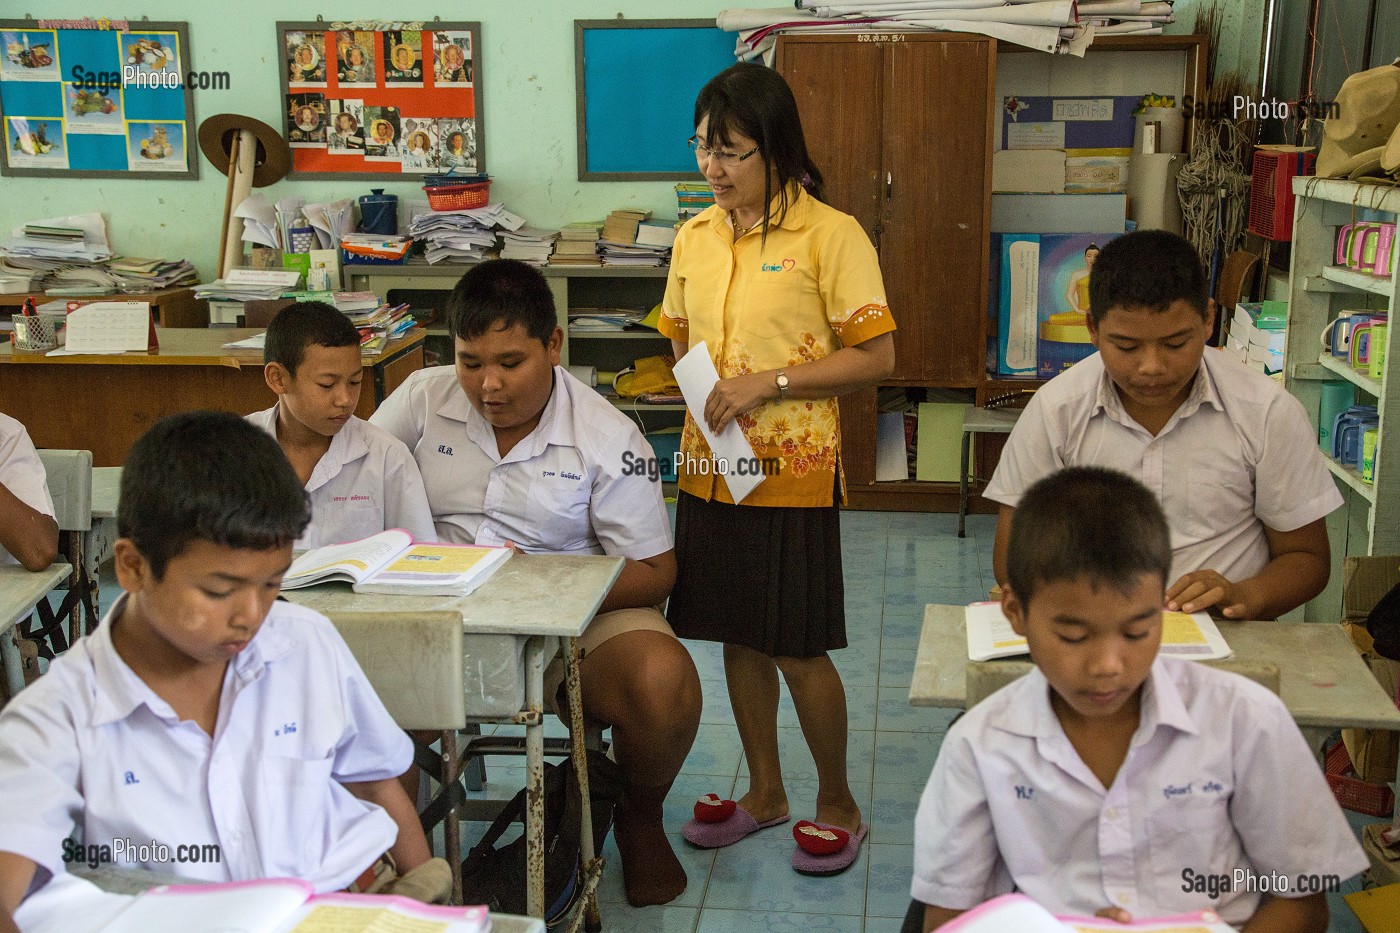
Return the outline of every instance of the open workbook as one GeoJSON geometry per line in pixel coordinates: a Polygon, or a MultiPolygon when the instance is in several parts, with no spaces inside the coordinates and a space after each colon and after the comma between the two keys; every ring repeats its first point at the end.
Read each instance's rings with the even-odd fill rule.
{"type": "Polygon", "coordinates": [[[492,921],[486,907],[438,907],[395,896],[374,896],[338,893],[315,896],[311,885],[294,879],[275,879],[262,881],[156,887],[140,895],[103,927],[100,933],[150,933],[154,931],[180,931],[186,933],[399,933],[489,933],[492,921]]]}
{"type": "Polygon", "coordinates": [[[1020,894],[1008,894],[993,899],[971,910],[939,928],[939,933],[1109,933],[1234,933],[1234,929],[1210,911],[1177,916],[1140,920],[1125,924],[1106,919],[1083,917],[1056,917],[1032,900],[1020,894]]]}
{"type": "Polygon", "coordinates": [[[352,582],[354,592],[399,595],[437,595],[464,596],[475,590],[511,555],[510,548],[433,543],[415,543],[409,533],[401,529],[393,529],[356,541],[318,548],[300,555],[292,564],[283,580],[282,589],[289,590],[329,581],[352,582]]]}
{"type": "MultiPolygon", "coordinates": [[[[1210,616],[1204,612],[1190,613],[1163,611],[1161,654],[1195,660],[1216,660],[1230,657],[1233,653],[1210,616]]],[[[1026,639],[1016,634],[998,602],[979,602],[966,606],[966,627],[969,660],[982,661],[1029,654],[1026,639]]]]}

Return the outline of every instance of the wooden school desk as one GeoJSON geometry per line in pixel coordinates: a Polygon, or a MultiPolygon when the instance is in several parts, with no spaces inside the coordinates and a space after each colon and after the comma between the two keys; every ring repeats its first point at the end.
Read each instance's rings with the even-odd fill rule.
{"type": "MultiPolygon", "coordinates": [[[[271,407],[277,399],[264,382],[261,350],[224,349],[222,345],[255,335],[259,329],[157,329],[160,350],[152,353],[57,357],[15,352],[11,344],[0,345],[0,397],[6,398],[5,411],[25,425],[34,444],[39,448],[92,450],[94,467],[120,466],[133,442],[157,420],[169,414],[201,408],[219,409],[243,415],[271,407]]],[[[365,360],[365,378],[356,414],[367,419],[390,392],[424,364],[423,331],[416,328],[365,360]]]]}
{"type": "MultiPolygon", "coordinates": [[[[1249,662],[1273,662],[1280,671],[1279,695],[1299,726],[1305,729],[1368,728],[1400,731],[1400,709],[1381,687],[1339,625],[1323,623],[1298,623],[1217,620],[1217,625],[1238,660],[1249,662]]],[[[910,705],[962,709],[966,704],[966,666],[968,662],[964,606],[927,605],[910,692],[910,705]]],[[[1008,659],[1028,664],[1028,658],[1008,659]]]]}
{"type": "Polygon", "coordinates": [[[31,572],[18,565],[0,565],[0,660],[4,667],[9,696],[13,697],[24,685],[22,664],[15,638],[15,630],[19,622],[28,617],[40,600],[44,598],[58,585],[69,577],[72,569],[68,563],[56,562],[44,571],[31,572]]]}
{"type": "MultiPolygon", "coordinates": [[[[408,597],[354,593],[347,584],[328,584],[286,591],[284,598],[322,613],[336,622],[361,617],[385,626],[404,625],[413,618],[451,613],[460,617],[465,632],[466,676],[461,675],[463,664],[442,658],[444,670],[455,668],[463,682],[455,688],[465,692],[467,719],[477,722],[511,722],[525,726],[528,799],[526,827],[528,854],[527,902],[529,915],[542,918],[544,909],[543,848],[543,714],[550,706],[544,699],[544,669],[557,650],[566,659],[571,716],[570,728],[576,768],[585,776],[584,739],[574,639],[583,633],[625,564],[621,557],[515,554],[476,591],[468,597],[408,597]],[[523,683],[524,706],[507,712],[484,693],[483,679],[473,676],[473,668],[482,663],[473,647],[473,638],[508,635],[524,644],[518,662],[518,677],[523,683]]],[[[593,862],[592,835],[586,829],[582,834],[585,896],[596,887],[600,867],[593,862]]],[[[444,732],[445,785],[455,781],[461,767],[455,753],[455,732],[444,732]]],[[[448,814],[444,834],[447,857],[455,862],[460,847],[456,808],[448,814]]],[[[422,657],[422,665],[433,664],[434,657],[422,657]]],[[[581,813],[591,813],[585,796],[581,813]]]]}

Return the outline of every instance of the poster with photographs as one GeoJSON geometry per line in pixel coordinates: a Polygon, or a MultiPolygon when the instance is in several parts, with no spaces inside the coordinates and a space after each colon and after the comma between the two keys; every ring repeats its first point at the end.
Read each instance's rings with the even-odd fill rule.
{"type": "Polygon", "coordinates": [[[327,70],[325,33],[318,31],[289,31],[285,36],[286,61],[289,87],[322,88],[327,87],[327,70]]]}
{"type": "Polygon", "coordinates": [[[327,148],[331,154],[364,156],[365,152],[364,119],[364,110],[363,101],[356,99],[333,99],[328,102],[330,119],[328,127],[327,148]]]}
{"type": "Polygon", "coordinates": [[[0,174],[36,177],[133,178],[158,174],[163,178],[196,179],[200,160],[190,153],[188,144],[196,125],[193,87],[228,88],[229,72],[198,71],[191,59],[188,27],[185,23],[86,18],[71,20],[0,20],[0,174]]]}
{"type": "Polygon", "coordinates": [[[402,162],[403,172],[431,172],[437,170],[439,163],[439,143],[440,135],[438,122],[435,118],[401,117],[402,136],[404,148],[402,162]]]}
{"type": "Polygon", "coordinates": [[[389,85],[404,87],[424,87],[424,74],[422,48],[424,32],[419,31],[389,31],[384,33],[385,82],[389,85]]]}
{"type": "Polygon", "coordinates": [[[277,62],[281,76],[284,133],[292,149],[292,179],[332,176],[381,180],[387,175],[418,175],[452,169],[464,173],[485,172],[480,87],[481,24],[472,22],[415,22],[317,22],[277,22],[277,62]]]}
{"type": "Polygon", "coordinates": [[[323,147],[327,144],[326,133],[327,117],[325,95],[317,92],[288,94],[287,121],[287,139],[291,147],[323,147]]]}
{"type": "Polygon", "coordinates": [[[335,34],[337,71],[337,79],[340,87],[376,87],[376,66],[374,50],[377,44],[377,32],[353,30],[343,30],[335,34]]]}
{"type": "Polygon", "coordinates": [[[128,158],[131,172],[181,172],[186,169],[187,155],[184,123],[162,122],[140,123],[132,122],[127,124],[128,158]]]}
{"type": "Polygon", "coordinates": [[[473,83],[472,33],[468,32],[450,31],[438,31],[433,34],[435,80],[437,84],[449,84],[469,86],[473,83]]]}

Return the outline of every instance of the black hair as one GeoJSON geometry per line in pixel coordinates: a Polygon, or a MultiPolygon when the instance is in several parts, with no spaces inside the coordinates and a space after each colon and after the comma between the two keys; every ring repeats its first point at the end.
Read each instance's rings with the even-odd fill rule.
{"type": "Polygon", "coordinates": [[[306,301],[296,303],[280,311],[274,316],[267,329],[264,348],[264,363],[280,363],[292,377],[305,358],[307,347],[313,345],[328,347],[359,346],[360,334],[345,314],[332,305],[319,301],[306,301]]]}
{"type": "Polygon", "coordinates": [[[1206,320],[1209,312],[1207,279],[1194,249],[1182,236],[1163,230],[1140,230],[1116,238],[1103,247],[1095,261],[1089,281],[1090,313],[1096,327],[1111,309],[1166,311],[1175,301],[1184,300],[1206,320]]]}
{"type": "Polygon", "coordinates": [[[266,550],[292,543],[303,533],[311,518],[308,498],[303,486],[275,438],[243,419],[227,412],[191,411],[161,419],[135,442],[127,455],[122,474],[117,518],[119,536],[131,539],[159,581],[170,562],[197,539],[237,549],[266,550]]]}
{"type": "Polygon", "coordinates": [[[755,63],[739,63],[720,72],[700,90],[694,109],[694,126],[707,118],[706,137],[702,142],[711,149],[732,145],[732,136],[737,133],[750,138],[760,147],[757,155],[771,171],[765,172],[763,231],[764,242],[770,224],[781,224],[789,206],[789,191],[793,184],[802,185],[816,200],[825,201],[824,183],[820,172],[809,156],[795,99],[790,87],[777,71],[755,63]],[[778,211],[775,217],[769,217],[774,172],[778,183],[778,211]]]}
{"type": "Polygon", "coordinates": [[[1155,496],[1139,482],[1123,473],[1099,467],[1070,467],[1032,484],[1013,511],[1007,553],[1007,582],[1023,605],[1027,605],[1038,586],[1086,578],[1094,585],[1105,584],[1127,593],[1144,573],[1160,577],[1164,590],[1172,559],[1168,522],[1155,496]]]}
{"type": "Polygon", "coordinates": [[[548,346],[557,325],[553,296],[543,275],[537,268],[515,259],[497,259],[483,262],[470,268],[457,283],[447,301],[448,328],[453,336],[465,340],[472,340],[495,328],[509,329],[518,324],[524,327],[529,336],[548,346]]]}

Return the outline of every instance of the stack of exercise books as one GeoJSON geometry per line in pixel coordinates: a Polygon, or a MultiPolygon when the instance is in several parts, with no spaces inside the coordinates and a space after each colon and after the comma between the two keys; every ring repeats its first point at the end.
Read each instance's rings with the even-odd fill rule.
{"type": "Polygon", "coordinates": [[[623,208],[612,211],[605,220],[600,239],[607,243],[625,245],[635,243],[639,224],[651,216],[648,210],[623,208]]]}
{"type": "Polygon", "coordinates": [[[600,234],[603,224],[599,221],[586,221],[567,224],[561,230],[553,252],[549,259],[549,265],[580,266],[596,266],[602,263],[597,251],[600,234]]]}
{"type": "Polygon", "coordinates": [[[158,291],[196,284],[198,280],[197,270],[186,260],[145,259],[132,257],[120,257],[107,261],[106,267],[116,279],[122,291],[135,292],[158,291]]]}
{"type": "Polygon", "coordinates": [[[377,305],[371,309],[362,309],[344,312],[360,333],[360,345],[362,354],[367,355],[379,352],[390,341],[410,330],[416,322],[407,303],[392,305],[386,303],[377,305]]]}
{"type": "Polygon", "coordinates": [[[675,185],[679,218],[682,223],[699,214],[714,203],[713,191],[707,183],[683,182],[675,185]]]}
{"type": "Polygon", "coordinates": [[[500,233],[502,245],[500,257],[506,259],[515,259],[537,266],[547,265],[555,247],[559,231],[522,226],[517,230],[500,233]]]}

